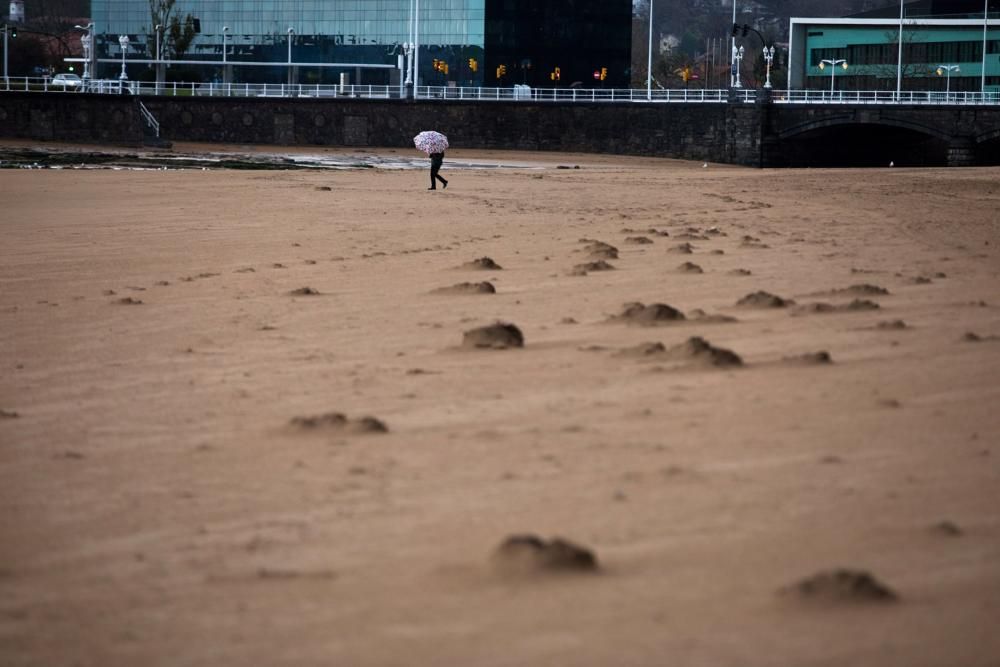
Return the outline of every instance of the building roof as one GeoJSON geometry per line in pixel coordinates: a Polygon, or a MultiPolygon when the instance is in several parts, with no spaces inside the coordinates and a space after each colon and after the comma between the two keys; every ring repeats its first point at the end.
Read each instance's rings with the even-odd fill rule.
{"type": "MultiPolygon", "coordinates": [[[[904,3],[904,18],[953,18],[958,19],[979,18],[983,17],[984,0],[913,0],[904,3]]],[[[899,5],[890,5],[884,8],[849,15],[845,18],[899,18],[899,5]]],[[[1000,15],[1000,0],[988,0],[988,13],[991,18],[1000,15]]]]}

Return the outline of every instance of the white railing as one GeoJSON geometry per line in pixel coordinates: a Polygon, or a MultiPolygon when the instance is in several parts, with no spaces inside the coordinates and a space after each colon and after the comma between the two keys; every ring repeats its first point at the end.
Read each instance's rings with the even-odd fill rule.
{"type": "MultiPolygon", "coordinates": [[[[398,85],[283,84],[239,83],[149,82],[89,79],[76,86],[53,84],[49,78],[25,77],[0,78],[0,91],[57,92],[79,92],[160,96],[257,97],[343,99],[400,99],[402,93],[398,85]]],[[[761,92],[753,88],[730,89],[662,89],[658,90],[632,89],[534,88],[526,86],[483,87],[418,86],[414,92],[418,99],[488,102],[502,101],[592,103],[754,103],[761,92]]],[[[899,94],[894,91],[783,90],[773,89],[770,96],[771,102],[779,104],[911,105],[1000,105],[1000,92],[982,92],[905,91],[899,94]]]]}
{"type": "Polygon", "coordinates": [[[138,104],[142,117],[149,127],[154,130],[156,138],[160,138],[160,124],[146,106],[139,99],[138,104]]]}
{"type": "Polygon", "coordinates": [[[845,104],[856,105],[861,104],[939,105],[993,105],[1000,104],[1000,92],[976,92],[956,91],[952,92],[936,91],[903,91],[898,94],[894,91],[856,91],[846,90],[842,91],[816,90],[774,90],[770,100],[775,103],[790,104],[845,104]]]}

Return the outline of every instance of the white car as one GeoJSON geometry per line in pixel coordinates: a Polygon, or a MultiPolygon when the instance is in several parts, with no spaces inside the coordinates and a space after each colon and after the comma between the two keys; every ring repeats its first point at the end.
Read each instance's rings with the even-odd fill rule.
{"type": "Polygon", "coordinates": [[[51,81],[51,86],[62,86],[63,89],[70,88],[79,88],[82,84],[82,80],[78,75],[71,73],[61,73],[54,76],[51,81]]]}

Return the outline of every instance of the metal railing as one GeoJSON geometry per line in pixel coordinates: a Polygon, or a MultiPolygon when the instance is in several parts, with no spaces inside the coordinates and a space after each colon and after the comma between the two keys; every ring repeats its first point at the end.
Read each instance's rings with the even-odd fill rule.
{"type": "MultiPolygon", "coordinates": [[[[348,99],[399,99],[406,94],[396,85],[285,84],[243,83],[148,82],[88,79],[75,86],[52,83],[48,78],[10,77],[0,80],[0,91],[58,92],[81,92],[154,96],[257,97],[348,99]]],[[[527,86],[491,87],[417,86],[414,91],[418,99],[488,102],[503,101],[593,103],[755,103],[761,91],[751,88],[729,89],[662,89],[649,91],[638,89],[533,88],[527,86]]],[[[875,91],[783,90],[775,89],[770,92],[770,101],[777,104],[968,105],[1000,105],[1000,92],[928,91],[875,91]]]]}
{"type": "Polygon", "coordinates": [[[816,90],[775,90],[770,98],[773,103],[792,104],[844,104],[857,105],[861,104],[884,105],[898,104],[903,105],[993,105],[1000,104],[1000,92],[930,91],[903,91],[898,94],[894,91],[858,91],[846,90],[842,91],[816,90]]]}
{"type": "Polygon", "coordinates": [[[148,127],[150,127],[154,132],[156,137],[160,138],[160,125],[157,120],[141,100],[138,100],[138,106],[141,114],[148,127]]]}

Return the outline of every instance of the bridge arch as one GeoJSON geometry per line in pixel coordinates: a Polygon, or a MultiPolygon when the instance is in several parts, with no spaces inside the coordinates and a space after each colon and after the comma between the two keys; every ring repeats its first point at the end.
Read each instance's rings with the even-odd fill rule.
{"type": "Polygon", "coordinates": [[[832,114],[780,127],[780,121],[771,139],[775,149],[772,156],[765,160],[771,166],[810,167],[886,167],[891,164],[897,166],[947,166],[951,160],[949,152],[954,139],[948,129],[909,120],[860,110],[832,114]]]}

